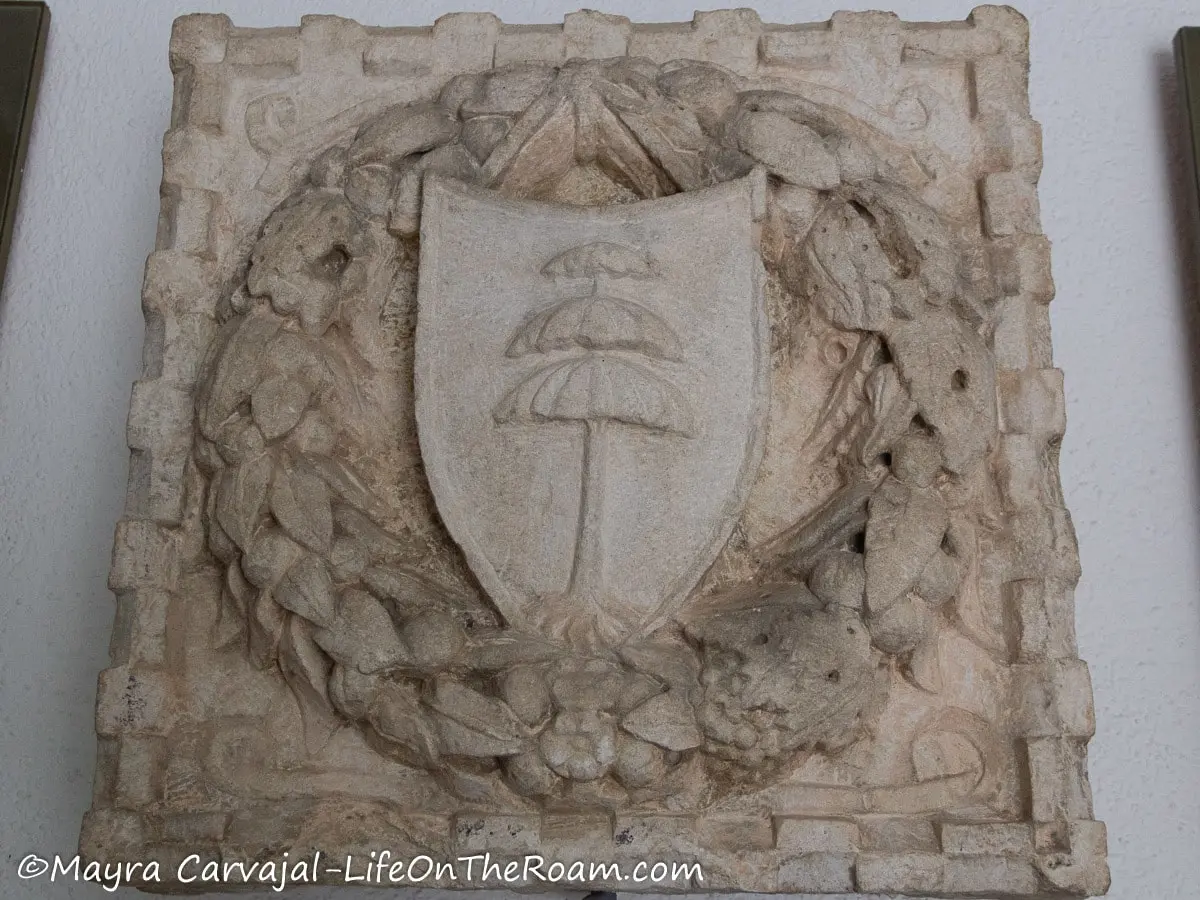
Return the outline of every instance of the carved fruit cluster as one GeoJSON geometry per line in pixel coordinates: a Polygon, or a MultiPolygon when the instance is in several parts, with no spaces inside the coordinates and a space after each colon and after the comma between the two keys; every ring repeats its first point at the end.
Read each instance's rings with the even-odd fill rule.
{"type": "Polygon", "coordinates": [[[854,610],[824,605],[801,584],[754,590],[749,596],[687,627],[687,635],[702,648],[703,722],[706,752],[748,769],[779,764],[800,750],[836,753],[861,735],[861,716],[874,691],[876,665],[869,634],[854,610]]]}

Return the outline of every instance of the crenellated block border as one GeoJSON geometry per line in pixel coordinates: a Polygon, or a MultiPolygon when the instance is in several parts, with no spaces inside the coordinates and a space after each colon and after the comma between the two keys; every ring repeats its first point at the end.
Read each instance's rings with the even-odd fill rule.
{"type": "MultiPolygon", "coordinates": [[[[1041,168],[1041,131],[1028,112],[1028,23],[1009,7],[981,6],[962,23],[907,23],[888,13],[835,13],[827,23],[768,25],[748,8],[697,13],[690,23],[642,24],[596,12],[569,13],[561,25],[513,26],[487,13],[445,15],[430,27],[374,28],[332,16],[305,16],[297,28],[239,29],[224,15],[190,15],[176,21],[168,55],[176,86],[170,128],[164,139],[161,213],[155,250],[147,261],[142,299],[146,322],[142,377],[133,386],[127,430],[131,456],[127,508],[116,534],[109,585],[118,600],[109,667],[99,678],[96,724],[100,738],[93,808],[85,822],[80,845],[92,857],[172,860],[186,851],[230,857],[293,844],[297,834],[296,817],[252,806],[235,813],[156,814],[161,774],[180,700],[171,693],[170,621],[181,583],[181,561],[193,551],[187,525],[194,394],[206,349],[219,331],[214,301],[237,268],[236,250],[225,237],[231,186],[222,164],[242,123],[226,121],[235,82],[275,80],[317,71],[374,85],[402,81],[413,96],[432,94],[450,75],[514,64],[631,55],[662,62],[682,58],[713,60],[749,78],[828,66],[836,42],[850,35],[907,66],[960,65],[970,95],[979,217],[999,298],[993,338],[1002,437],[994,459],[1003,496],[1020,521],[1019,537],[1000,547],[1016,722],[1028,785],[1024,821],[965,823],[871,815],[844,818],[639,816],[620,817],[468,816],[424,823],[448,852],[540,853],[548,859],[671,859],[689,845],[714,878],[692,889],[805,893],[858,891],[884,894],[1067,897],[1103,893],[1108,887],[1104,825],[1093,820],[1085,747],[1095,728],[1088,669],[1077,657],[1072,594],[1079,575],[1075,537],[1058,482],[1058,446],[1065,427],[1062,373],[1052,367],[1047,305],[1054,295],[1048,240],[1042,235],[1036,187],[1041,168]]],[[[370,815],[378,809],[371,803],[329,800],[341,812],[370,815]]]]}

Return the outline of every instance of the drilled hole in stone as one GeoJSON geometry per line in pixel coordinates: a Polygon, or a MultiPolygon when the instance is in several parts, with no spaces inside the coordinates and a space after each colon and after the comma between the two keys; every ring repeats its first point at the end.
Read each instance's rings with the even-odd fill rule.
{"type": "Polygon", "coordinates": [[[965,370],[959,369],[952,374],[951,381],[952,388],[957,391],[962,391],[966,390],[969,384],[969,378],[968,374],[965,370]]]}
{"type": "Polygon", "coordinates": [[[350,256],[344,247],[336,246],[317,261],[316,265],[321,274],[328,278],[332,279],[340,277],[349,265],[350,256]]]}

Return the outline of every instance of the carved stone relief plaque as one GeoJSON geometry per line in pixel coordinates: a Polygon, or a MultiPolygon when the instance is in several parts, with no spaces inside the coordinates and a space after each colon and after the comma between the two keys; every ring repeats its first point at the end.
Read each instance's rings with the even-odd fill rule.
{"type": "MultiPolygon", "coordinates": [[[[623,891],[867,892],[949,896],[1085,896],[1107,889],[1104,827],[1092,819],[1085,750],[1093,729],[1089,676],[1074,647],[1072,596],[1079,564],[1056,473],[1064,401],[1048,345],[1049,257],[1038,223],[1039,130],[1027,114],[1027,24],[1009,8],[980,7],[964,23],[907,25],[888,13],[838,14],[822,26],[765,26],[749,9],[698,14],[690,24],[644,26],[593,12],[569,15],[561,28],[504,26],[491,15],[447,15],[430,28],[368,28],[334,17],[306,17],[298,29],[236,29],[222,16],[185,16],[171,37],[176,105],[164,148],[163,216],[145,279],[146,365],[130,405],[130,504],[118,530],[110,585],[119,599],[111,666],[100,676],[96,793],[81,845],[95,859],[165,861],[154,889],[183,889],[178,860],[391,854],[450,862],[473,853],[603,863],[698,862],[701,872],[671,886],[603,876],[594,883],[623,891]]],[[[464,881],[462,872],[423,884],[552,887],[535,879],[464,881]]]]}

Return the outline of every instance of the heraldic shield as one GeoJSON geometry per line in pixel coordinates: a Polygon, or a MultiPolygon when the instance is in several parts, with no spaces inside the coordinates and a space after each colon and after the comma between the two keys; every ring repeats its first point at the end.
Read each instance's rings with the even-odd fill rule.
{"type": "Polygon", "coordinates": [[[422,455],[440,515],[482,586],[509,623],[580,644],[613,644],[656,627],[689,595],[731,534],[760,461],[767,403],[768,332],[762,298],[763,273],[755,238],[752,178],[667,198],[594,209],[516,200],[431,174],[425,184],[421,237],[415,377],[417,425],[422,455]]]}

